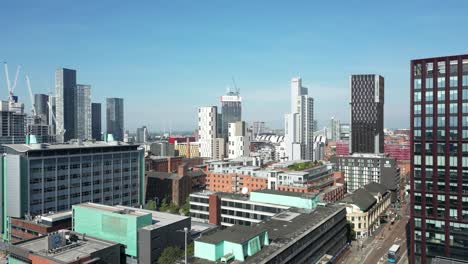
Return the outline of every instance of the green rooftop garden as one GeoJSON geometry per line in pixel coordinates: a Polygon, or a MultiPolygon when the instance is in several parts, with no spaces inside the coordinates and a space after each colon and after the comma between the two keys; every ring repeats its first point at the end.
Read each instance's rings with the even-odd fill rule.
{"type": "Polygon", "coordinates": [[[320,161],[310,161],[308,162],[303,162],[294,164],[287,167],[289,170],[296,171],[300,171],[311,168],[323,165],[324,164],[320,161]]]}

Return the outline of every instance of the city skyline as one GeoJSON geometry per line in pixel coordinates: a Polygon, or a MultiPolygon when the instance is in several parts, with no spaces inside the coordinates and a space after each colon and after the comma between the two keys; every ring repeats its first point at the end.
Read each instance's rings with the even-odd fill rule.
{"type": "MultiPolygon", "coordinates": [[[[263,120],[271,127],[283,127],[283,113],[288,112],[289,79],[296,76],[302,77],[316,101],[316,116],[322,128],[332,116],[344,122],[348,122],[349,100],[348,77],[356,73],[379,73],[386,79],[385,128],[409,127],[409,100],[401,101],[401,94],[409,95],[407,64],[412,59],[423,57],[466,53],[467,49],[463,44],[467,36],[461,35],[461,41],[452,43],[448,49],[441,39],[425,41],[427,35],[434,30],[442,29],[449,34],[456,34],[458,29],[449,25],[463,23],[465,3],[460,3],[449,6],[437,2],[429,7],[415,3],[405,3],[404,9],[397,3],[386,3],[382,6],[344,4],[340,6],[321,4],[297,3],[293,12],[284,13],[285,5],[268,3],[268,12],[261,12],[262,20],[257,15],[266,6],[259,3],[241,3],[231,6],[170,3],[143,4],[138,6],[109,5],[105,3],[93,3],[93,9],[86,3],[68,11],[65,4],[28,3],[28,8],[19,3],[6,3],[0,14],[7,21],[14,21],[15,27],[4,27],[5,36],[13,36],[15,40],[0,43],[1,59],[9,62],[10,66],[21,64],[34,83],[34,93],[54,92],[53,70],[60,67],[77,69],[79,79],[86,80],[93,88],[93,102],[104,102],[106,97],[122,97],[126,102],[125,116],[139,116],[139,120],[129,119],[124,129],[134,130],[146,124],[150,131],[193,130],[196,126],[196,108],[200,105],[217,105],[219,96],[225,94],[226,86],[232,86],[233,75],[244,101],[245,121],[263,120]],[[166,16],[175,12],[182,18],[176,21],[166,16]],[[314,26],[325,19],[335,21],[314,26]],[[326,10],[333,10],[333,14],[322,15],[326,10]],[[178,107],[172,107],[171,102],[178,102],[178,107]],[[352,17],[354,23],[347,23],[352,17]]],[[[22,102],[29,106],[26,85],[20,81],[16,91],[22,102]]],[[[7,98],[4,76],[0,75],[0,97],[7,98]]]]}

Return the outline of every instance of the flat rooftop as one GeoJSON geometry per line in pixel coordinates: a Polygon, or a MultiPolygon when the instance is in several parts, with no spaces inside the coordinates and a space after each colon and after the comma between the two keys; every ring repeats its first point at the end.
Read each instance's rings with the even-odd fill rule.
{"type": "Polygon", "coordinates": [[[73,207],[79,207],[90,208],[118,214],[135,216],[135,217],[147,215],[148,213],[141,210],[137,208],[128,207],[112,206],[100,204],[92,203],[83,203],[81,204],[73,205],[73,207]]]}
{"type": "Polygon", "coordinates": [[[72,211],[70,210],[71,211],[67,211],[50,214],[40,216],[41,219],[46,221],[53,222],[62,220],[71,218],[72,216],[72,211]]]}
{"type": "Polygon", "coordinates": [[[143,209],[138,209],[130,207],[118,205],[116,207],[120,209],[136,210],[140,213],[145,214],[151,214],[152,216],[152,224],[141,228],[144,229],[151,230],[155,229],[168,225],[179,222],[183,220],[190,219],[190,217],[167,213],[162,212],[143,209]]]}
{"type": "Polygon", "coordinates": [[[6,144],[2,145],[6,148],[9,148],[18,152],[25,152],[35,150],[56,150],[71,149],[94,148],[110,147],[127,146],[133,146],[136,148],[141,145],[135,144],[130,144],[118,141],[107,142],[101,141],[94,142],[90,141],[84,141],[80,144],[76,143],[58,144],[49,144],[45,143],[35,144],[6,144]]]}
{"type": "MultiPolygon", "coordinates": [[[[268,220],[263,221],[258,224],[251,226],[240,226],[236,225],[214,233],[205,235],[196,241],[211,243],[216,243],[221,240],[232,241],[239,241],[254,236],[263,230],[267,230],[270,243],[270,245],[266,246],[253,256],[247,257],[243,263],[259,263],[266,260],[270,257],[283,250],[296,240],[306,233],[319,227],[326,221],[345,209],[342,205],[328,204],[324,206],[318,206],[314,211],[308,211],[297,209],[291,209],[282,212],[268,220]]],[[[196,259],[194,263],[208,263],[203,259],[196,259]]]]}
{"type": "MultiPolygon", "coordinates": [[[[250,192],[253,193],[261,193],[275,195],[288,196],[292,197],[307,198],[313,198],[317,196],[317,194],[311,193],[301,193],[297,192],[281,191],[268,189],[264,189],[262,190],[257,190],[250,192]]],[[[290,205],[293,206],[295,205],[290,205]]]]}
{"type": "Polygon", "coordinates": [[[32,239],[17,243],[11,246],[27,251],[25,252],[32,252],[37,255],[59,262],[69,263],[75,261],[79,258],[86,257],[95,252],[115,245],[119,243],[98,239],[92,237],[86,236],[85,240],[82,239],[82,234],[71,232],[69,233],[78,235],[78,241],[72,244],[73,246],[68,247],[66,246],[56,253],[46,251],[48,240],[48,236],[44,236],[37,238],[32,239]]]}

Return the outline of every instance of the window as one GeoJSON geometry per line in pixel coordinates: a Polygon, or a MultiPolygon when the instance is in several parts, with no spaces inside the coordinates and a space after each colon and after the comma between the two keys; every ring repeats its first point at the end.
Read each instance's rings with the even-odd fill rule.
{"type": "Polygon", "coordinates": [[[456,76],[451,76],[450,79],[450,87],[457,87],[458,85],[458,77],[456,76]]]}
{"type": "Polygon", "coordinates": [[[457,127],[457,117],[455,116],[450,116],[450,127],[457,127]]]}
{"type": "Polygon", "coordinates": [[[422,85],[422,83],[421,79],[414,79],[414,89],[416,90],[420,90],[422,85]]]}
{"type": "Polygon", "coordinates": [[[433,100],[433,92],[431,91],[427,91],[426,94],[426,101],[428,102],[432,102],[433,100]]]}
{"type": "Polygon", "coordinates": [[[464,87],[468,87],[468,75],[463,75],[462,78],[462,86],[464,87]]]}
{"type": "Polygon", "coordinates": [[[445,117],[442,116],[438,116],[437,119],[437,123],[438,127],[445,127],[445,117]]]}
{"type": "MultiPolygon", "coordinates": [[[[421,114],[421,105],[414,105],[414,114],[421,114]]],[[[426,113],[427,111],[427,105],[426,107],[426,113]]]]}
{"type": "Polygon", "coordinates": [[[450,90],[450,100],[457,100],[457,90],[450,90]]]}
{"type": "Polygon", "coordinates": [[[445,114],[445,104],[438,104],[437,107],[438,108],[437,111],[438,114],[445,114]]]}
{"type": "Polygon", "coordinates": [[[458,109],[458,104],[456,103],[450,103],[450,109],[449,113],[452,114],[456,114],[458,109]]]}
{"type": "Polygon", "coordinates": [[[468,116],[462,116],[462,126],[468,126],[468,116]]]}
{"type": "Polygon", "coordinates": [[[437,100],[440,101],[445,101],[445,91],[438,91],[437,94],[437,100]]]}
{"type": "Polygon", "coordinates": [[[426,104],[426,114],[433,114],[433,105],[431,104],[426,104]]]}
{"type": "Polygon", "coordinates": [[[432,116],[430,117],[426,117],[425,120],[425,126],[428,127],[432,127],[433,125],[433,120],[432,116]]]}
{"type": "Polygon", "coordinates": [[[426,89],[433,89],[433,78],[426,78],[426,89]]]}
{"type": "Polygon", "coordinates": [[[437,79],[438,85],[437,83],[438,88],[445,88],[445,77],[438,77],[437,79]]]}
{"type": "Polygon", "coordinates": [[[420,102],[421,100],[421,92],[415,92],[414,95],[414,101],[416,102],[420,102]]]}
{"type": "Polygon", "coordinates": [[[462,92],[462,99],[464,100],[468,100],[468,89],[463,89],[462,92]]]}
{"type": "Polygon", "coordinates": [[[414,127],[421,127],[421,117],[415,117],[414,120],[414,127]]]}

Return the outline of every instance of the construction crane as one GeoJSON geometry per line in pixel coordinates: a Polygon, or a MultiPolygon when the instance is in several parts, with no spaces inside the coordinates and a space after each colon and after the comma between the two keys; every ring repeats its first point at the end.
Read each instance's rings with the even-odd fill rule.
{"type": "Polygon", "coordinates": [[[8,98],[10,103],[14,102],[13,101],[13,96],[14,96],[13,92],[17,84],[17,82],[21,66],[17,66],[17,68],[14,81],[12,86],[10,81],[9,74],[8,66],[7,62],[4,62],[4,69],[7,86],[9,94],[9,96],[8,98]]]}
{"type": "Polygon", "coordinates": [[[32,108],[32,113],[33,117],[36,117],[36,108],[33,95],[30,83],[30,80],[28,75],[25,76],[28,89],[31,102],[32,108]]]}
{"type": "MultiPolygon", "coordinates": [[[[60,135],[60,138],[63,138],[64,133],[65,135],[66,130],[61,127],[60,128],[57,126],[57,122],[56,117],[52,109],[53,109],[51,104],[49,100],[47,100],[47,104],[50,110],[50,115],[52,116],[54,124],[55,124],[56,135],[60,135]]],[[[49,97],[50,99],[50,96],[49,97]]]]}
{"type": "Polygon", "coordinates": [[[238,96],[240,92],[240,91],[236,84],[234,77],[232,77],[232,79],[235,91],[234,93],[238,96]]]}

